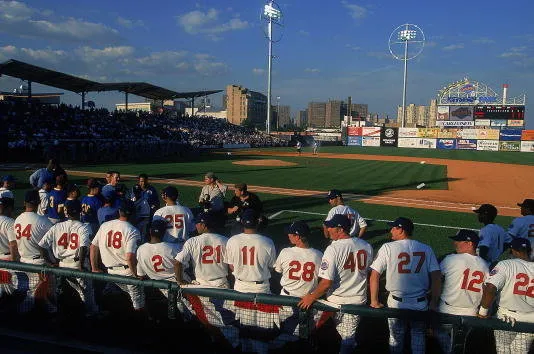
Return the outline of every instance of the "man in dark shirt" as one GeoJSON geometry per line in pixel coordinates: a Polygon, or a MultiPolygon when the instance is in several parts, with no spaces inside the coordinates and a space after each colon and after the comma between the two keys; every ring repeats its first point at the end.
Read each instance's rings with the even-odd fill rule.
{"type": "Polygon", "coordinates": [[[240,217],[245,210],[250,209],[254,210],[256,213],[256,215],[261,215],[263,210],[263,206],[261,201],[257,195],[247,190],[247,185],[244,183],[235,184],[234,189],[235,196],[231,199],[228,205],[227,212],[230,215],[234,215],[236,219],[232,226],[232,230],[231,231],[232,235],[242,232],[242,225],[240,222],[240,217]]]}

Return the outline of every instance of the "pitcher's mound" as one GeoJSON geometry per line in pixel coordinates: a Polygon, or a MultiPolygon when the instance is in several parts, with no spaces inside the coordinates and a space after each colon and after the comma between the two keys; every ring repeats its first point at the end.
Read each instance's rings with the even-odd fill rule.
{"type": "Polygon", "coordinates": [[[237,161],[231,162],[234,164],[252,166],[293,166],[298,164],[291,162],[290,162],[274,159],[259,159],[257,160],[247,160],[237,161]]]}

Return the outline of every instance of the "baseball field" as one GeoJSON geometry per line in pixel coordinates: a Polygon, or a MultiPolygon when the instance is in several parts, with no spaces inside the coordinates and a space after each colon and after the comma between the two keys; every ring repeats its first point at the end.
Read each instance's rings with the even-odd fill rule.
{"type": "MultiPolygon", "coordinates": [[[[270,218],[265,233],[274,239],[278,249],[287,244],[283,227],[294,220],[305,220],[312,226],[315,244],[319,249],[324,246],[321,225],[330,207],[325,197],[328,190],[334,188],[342,190],[347,204],[359,211],[368,221],[369,227],[365,237],[375,249],[388,240],[389,227],[384,223],[399,216],[411,217],[416,225],[414,238],[431,245],[439,257],[453,250],[447,236],[454,235],[459,228],[479,229],[480,225],[471,208],[483,203],[491,203],[497,206],[499,213],[496,222],[506,228],[519,211],[516,203],[534,196],[534,186],[531,181],[534,174],[534,154],[495,152],[346,147],[322,147],[318,155],[312,155],[311,148],[304,148],[301,156],[297,156],[295,149],[285,148],[236,150],[230,151],[207,151],[192,159],[183,159],[167,163],[87,165],[65,166],[73,182],[84,186],[88,177],[104,177],[105,170],[121,171],[123,182],[128,186],[134,185],[138,173],[147,173],[158,190],[169,184],[177,185],[182,204],[192,207],[196,206],[204,174],[208,171],[214,171],[219,179],[231,188],[236,183],[248,183],[250,191],[257,193],[264,203],[265,214],[270,218]]],[[[22,192],[26,189],[28,176],[37,166],[28,166],[27,170],[20,167],[10,172],[19,178],[16,191],[17,209],[21,209],[22,192]]],[[[234,193],[229,190],[228,201],[234,193]]],[[[87,191],[83,186],[81,191],[84,195],[87,191]]]]}

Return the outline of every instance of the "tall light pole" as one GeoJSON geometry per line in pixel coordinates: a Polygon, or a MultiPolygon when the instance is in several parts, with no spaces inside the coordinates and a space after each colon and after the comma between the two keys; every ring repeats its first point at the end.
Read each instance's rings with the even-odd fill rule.
{"type": "Polygon", "coordinates": [[[406,24],[399,26],[391,33],[388,44],[390,52],[395,59],[402,60],[404,64],[403,90],[402,105],[401,127],[405,127],[406,115],[406,99],[407,77],[407,64],[408,60],[413,59],[421,53],[424,47],[425,38],[422,30],[417,25],[409,24],[406,24]]]}
{"type": "Polygon", "coordinates": [[[279,8],[277,4],[272,0],[270,0],[264,7],[262,17],[267,23],[267,33],[266,33],[268,41],[268,78],[267,101],[266,133],[270,134],[271,106],[271,88],[272,78],[271,80],[272,72],[272,61],[273,57],[272,52],[272,46],[274,42],[276,42],[273,38],[273,24],[281,25],[282,13],[279,8]]]}
{"type": "Polygon", "coordinates": [[[282,97],[278,96],[276,97],[277,99],[277,110],[276,114],[277,120],[276,119],[277,125],[277,131],[279,131],[279,124],[280,114],[280,110],[279,106],[280,108],[279,102],[280,104],[280,98],[282,97]]]}

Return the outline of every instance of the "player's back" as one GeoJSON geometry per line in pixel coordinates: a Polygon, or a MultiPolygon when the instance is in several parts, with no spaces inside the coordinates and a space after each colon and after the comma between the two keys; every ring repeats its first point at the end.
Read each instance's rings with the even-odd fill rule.
{"type": "Polygon", "coordinates": [[[14,219],[10,217],[4,215],[0,215],[0,257],[10,254],[9,245],[10,239],[15,238],[14,229],[14,219]]]}
{"type": "Polygon", "coordinates": [[[481,257],[465,253],[459,254],[451,254],[444,258],[440,265],[441,273],[444,278],[444,282],[442,288],[440,311],[450,313],[454,311],[460,311],[460,309],[450,309],[450,311],[442,311],[442,309],[448,309],[448,307],[463,308],[465,309],[463,313],[455,313],[461,315],[476,315],[477,308],[480,303],[482,296],[482,289],[483,283],[487,276],[489,271],[487,263],[481,257]]]}
{"type": "Polygon", "coordinates": [[[238,280],[247,282],[264,281],[270,279],[270,268],[274,267],[276,256],[276,251],[272,240],[260,234],[248,234],[242,233],[233,236],[228,240],[227,247],[227,263],[234,266],[234,275],[238,280]]]}
{"type": "Polygon", "coordinates": [[[332,208],[331,208],[325,220],[330,220],[334,215],[338,214],[347,215],[351,223],[351,228],[349,234],[354,237],[358,235],[361,226],[367,226],[365,221],[356,210],[346,205],[338,205],[332,208]]]}
{"type": "MultiPolygon", "coordinates": [[[[97,196],[93,195],[87,195],[82,198],[81,203],[82,206],[81,221],[87,223],[94,225],[98,224],[98,210],[102,207],[102,203],[101,199],[97,196]]],[[[92,230],[95,231],[97,230],[92,230]]]]}
{"type": "Polygon", "coordinates": [[[140,246],[137,251],[137,273],[141,276],[145,275],[151,279],[160,280],[167,280],[174,281],[174,265],[173,261],[180,248],[180,244],[175,244],[163,242],[157,243],[146,243],[140,246]]]}
{"type": "Polygon", "coordinates": [[[187,240],[182,250],[177,258],[181,263],[187,263],[191,262],[194,272],[195,278],[202,283],[201,280],[209,281],[224,278],[228,275],[228,267],[226,264],[226,246],[229,238],[213,233],[204,233],[187,240]]]}
{"type": "Polygon", "coordinates": [[[511,238],[500,225],[494,224],[489,224],[481,228],[479,232],[480,240],[478,247],[483,246],[488,247],[488,258],[490,263],[498,259],[500,255],[504,252],[504,243],[511,242],[511,238]]]}
{"type": "Polygon", "coordinates": [[[154,213],[153,220],[162,219],[166,220],[168,224],[167,229],[164,236],[163,241],[168,242],[183,242],[189,238],[189,234],[195,229],[194,217],[190,209],[184,206],[176,204],[178,205],[166,206],[159,209],[154,213]]]}
{"type": "Polygon", "coordinates": [[[47,216],[52,219],[63,219],[64,215],[59,213],[62,208],[65,201],[67,197],[67,190],[54,188],[49,193],[49,204],[47,212],[47,216]]]}
{"type": "Polygon", "coordinates": [[[79,248],[83,246],[88,247],[90,243],[90,227],[77,220],[65,220],[67,221],[60,222],[51,227],[40,242],[41,247],[52,249],[54,256],[59,260],[73,263],[75,258],[79,253],[79,248]]]}
{"type": "Polygon", "coordinates": [[[289,247],[282,250],[277,258],[275,266],[275,270],[283,275],[282,276],[280,283],[283,289],[282,292],[287,295],[298,296],[303,296],[311,292],[317,286],[318,280],[318,273],[323,253],[313,248],[289,247]]]}
{"type": "Polygon", "coordinates": [[[15,219],[14,226],[18,250],[21,257],[21,262],[31,263],[40,262],[42,261],[38,244],[44,235],[50,228],[53,224],[46,217],[39,215],[34,212],[24,212],[15,219]]]}
{"type": "Polygon", "coordinates": [[[515,218],[509,228],[508,233],[513,237],[534,238],[534,215],[526,215],[521,217],[515,218]]]}
{"type": "Polygon", "coordinates": [[[112,220],[102,224],[97,233],[93,241],[99,248],[103,264],[108,268],[127,264],[126,257],[126,253],[135,253],[137,249],[137,245],[140,241],[140,232],[132,225],[129,222],[120,220],[112,220]]]}
{"type": "Polygon", "coordinates": [[[499,306],[509,310],[524,313],[534,313],[534,300],[532,282],[534,282],[534,263],[517,258],[499,262],[491,271],[488,281],[493,284],[499,289],[502,289],[500,295],[499,302],[499,306]]]}

